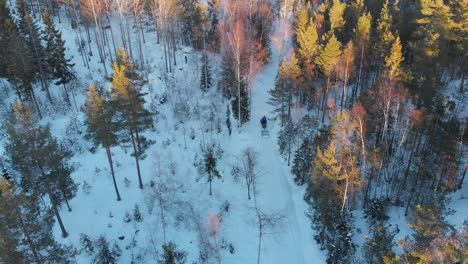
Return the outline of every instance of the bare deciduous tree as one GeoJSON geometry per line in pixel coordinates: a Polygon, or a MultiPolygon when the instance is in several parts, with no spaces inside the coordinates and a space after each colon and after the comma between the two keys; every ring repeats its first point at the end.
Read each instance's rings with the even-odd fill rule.
{"type": "Polygon", "coordinates": [[[285,215],[281,212],[276,212],[268,214],[262,211],[258,208],[256,208],[256,223],[258,230],[258,245],[257,260],[257,264],[261,263],[260,262],[261,250],[261,245],[263,237],[266,235],[274,234],[278,232],[282,225],[284,221],[285,215]]]}
{"type": "Polygon", "coordinates": [[[232,175],[237,179],[241,177],[245,180],[247,191],[249,201],[252,193],[256,199],[256,181],[258,174],[257,167],[258,169],[258,161],[257,157],[258,155],[256,151],[252,147],[248,147],[243,150],[241,155],[238,159],[238,163],[233,166],[232,171],[232,175]]]}

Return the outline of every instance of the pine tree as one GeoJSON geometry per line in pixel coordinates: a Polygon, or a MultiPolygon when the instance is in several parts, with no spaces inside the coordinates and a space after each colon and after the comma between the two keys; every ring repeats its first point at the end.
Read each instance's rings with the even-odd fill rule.
{"type": "Polygon", "coordinates": [[[397,80],[395,81],[401,80],[403,73],[403,71],[401,67],[401,63],[405,60],[402,54],[402,47],[401,45],[399,36],[397,36],[391,48],[390,54],[385,59],[385,65],[387,69],[387,73],[390,80],[397,80]]]}
{"type": "Polygon", "coordinates": [[[322,118],[322,124],[325,119],[326,101],[328,98],[328,92],[330,88],[331,79],[333,74],[334,73],[341,54],[341,48],[342,44],[338,41],[333,33],[332,33],[325,44],[321,46],[318,55],[315,60],[315,62],[319,67],[323,74],[326,76],[327,80],[325,90],[323,93],[322,104],[322,109],[323,113],[322,118]]]}
{"type": "Polygon", "coordinates": [[[34,70],[37,74],[36,78],[39,78],[43,90],[47,91],[47,97],[49,101],[53,101],[52,100],[50,93],[47,82],[49,78],[47,75],[47,62],[45,50],[41,43],[41,35],[40,28],[30,15],[30,11],[26,3],[22,0],[18,0],[17,5],[19,13],[17,24],[18,28],[29,54],[31,54],[32,58],[34,62],[34,70]]]}
{"type": "Polygon", "coordinates": [[[344,19],[344,13],[346,8],[346,4],[344,1],[342,4],[341,0],[333,0],[333,4],[330,8],[329,12],[330,30],[335,34],[343,29],[346,21],[344,19]]]}
{"type": "Polygon", "coordinates": [[[100,236],[95,243],[97,252],[93,259],[93,264],[116,264],[118,263],[118,259],[121,255],[121,251],[117,244],[115,244],[112,248],[107,240],[104,236],[100,236]]]}
{"type": "Polygon", "coordinates": [[[337,181],[344,179],[341,174],[341,168],[336,157],[337,153],[336,147],[334,142],[331,142],[327,148],[324,152],[319,148],[317,148],[317,152],[316,157],[314,161],[314,166],[313,168],[315,177],[323,177],[331,181],[335,185],[337,181]]]}
{"type": "Polygon", "coordinates": [[[205,92],[209,90],[210,89],[212,85],[211,68],[209,64],[209,60],[207,54],[204,52],[202,55],[202,64],[200,78],[200,89],[205,92]]]}
{"type": "Polygon", "coordinates": [[[355,38],[355,42],[357,49],[359,52],[359,69],[358,73],[357,80],[353,89],[352,98],[352,102],[354,102],[354,98],[358,95],[358,90],[362,84],[362,79],[364,64],[364,58],[366,54],[369,43],[371,30],[372,18],[370,12],[368,12],[363,14],[359,17],[357,25],[354,30],[355,38]]]}
{"type": "Polygon", "coordinates": [[[133,212],[133,219],[137,222],[142,222],[143,220],[143,218],[140,210],[138,204],[135,204],[135,206],[133,212]]]}
{"type": "Polygon", "coordinates": [[[113,181],[114,188],[117,196],[117,201],[120,201],[121,199],[115,175],[111,151],[111,147],[118,145],[118,138],[115,132],[117,129],[116,124],[113,119],[114,113],[109,103],[104,96],[99,93],[94,85],[90,85],[86,101],[83,109],[86,115],[85,123],[87,127],[87,131],[86,138],[91,139],[95,146],[102,145],[106,150],[107,157],[113,181]]]}
{"type": "Polygon", "coordinates": [[[210,18],[211,25],[208,31],[207,38],[208,43],[217,51],[219,50],[220,39],[219,38],[219,34],[217,34],[218,22],[219,24],[218,14],[220,7],[220,0],[208,0],[208,10],[210,18]]]}
{"type": "Polygon", "coordinates": [[[448,65],[448,56],[451,49],[449,43],[456,43],[456,35],[454,34],[456,25],[453,20],[453,15],[448,5],[441,0],[430,1],[426,0],[420,0],[420,6],[419,15],[416,21],[417,29],[413,33],[414,40],[411,44],[414,54],[414,61],[412,65],[416,91],[419,96],[417,104],[431,109],[434,97],[436,94],[436,89],[439,85],[444,71],[443,67],[448,65]]]}
{"type": "Polygon", "coordinates": [[[3,58],[0,62],[0,77],[7,77],[11,74],[7,71],[8,67],[9,55],[8,48],[7,44],[10,37],[9,32],[6,21],[13,21],[12,16],[11,18],[10,10],[7,5],[6,0],[0,0],[0,53],[0,57],[3,58]]]}
{"type": "Polygon", "coordinates": [[[5,147],[12,164],[22,174],[21,186],[25,191],[33,193],[38,196],[48,195],[52,205],[52,209],[56,216],[62,231],[64,237],[69,236],[61,219],[58,209],[61,204],[74,196],[76,190],[76,186],[71,176],[72,166],[70,166],[68,161],[71,156],[70,152],[60,146],[52,135],[50,129],[50,125],[43,126],[39,124],[28,108],[21,102],[17,102],[13,107],[14,115],[7,123],[8,140],[5,147]]]}
{"type": "Polygon", "coordinates": [[[308,12],[309,4],[300,10],[297,18],[296,19],[296,39],[298,47],[298,52],[300,56],[302,62],[305,67],[305,72],[304,76],[307,81],[311,81],[311,78],[313,74],[313,67],[312,63],[317,53],[318,49],[318,34],[317,27],[313,20],[309,16],[308,12]]]}
{"type": "Polygon", "coordinates": [[[382,225],[372,226],[371,229],[372,237],[367,237],[363,248],[365,257],[369,263],[383,263],[387,264],[384,259],[390,259],[394,258],[395,254],[392,249],[395,244],[393,240],[397,232],[389,232],[386,226],[382,225]]]}
{"type": "Polygon", "coordinates": [[[394,41],[395,37],[392,30],[393,24],[393,18],[389,10],[389,5],[388,0],[386,0],[384,4],[380,13],[380,16],[377,21],[377,38],[375,47],[378,57],[379,61],[383,60],[387,56],[391,46],[394,41]]]}
{"type": "Polygon", "coordinates": [[[17,191],[14,183],[10,183],[3,177],[0,181],[0,223],[2,227],[0,233],[0,260],[4,263],[72,263],[72,254],[70,254],[70,250],[61,246],[54,240],[52,231],[53,227],[52,211],[40,207],[37,197],[17,191]]]}
{"type": "Polygon", "coordinates": [[[145,103],[144,96],[145,94],[140,91],[140,86],[139,77],[134,68],[134,65],[130,63],[127,52],[122,48],[119,48],[116,55],[116,60],[113,65],[114,73],[112,82],[111,99],[111,104],[117,113],[119,130],[122,131],[119,141],[123,143],[130,141],[132,145],[136,164],[140,189],[143,189],[143,183],[140,168],[139,161],[145,158],[145,151],[153,142],[141,135],[144,131],[153,127],[153,113],[143,107],[145,103]]]}
{"type": "MultiPolygon", "coordinates": [[[[281,126],[283,126],[285,121],[287,117],[287,111],[288,93],[289,95],[288,89],[291,89],[286,86],[286,81],[280,74],[279,69],[275,81],[275,85],[273,89],[269,91],[270,97],[268,103],[274,107],[273,111],[276,115],[276,116],[280,118],[281,122],[281,126]]],[[[279,67],[284,67],[285,61],[283,61],[279,67]]]]}
{"type": "Polygon", "coordinates": [[[170,243],[163,244],[162,247],[162,253],[158,260],[157,264],[185,264],[186,262],[186,258],[187,254],[188,253],[183,250],[177,248],[176,244],[172,243],[174,242],[168,242],[170,243]]]}
{"type": "Polygon", "coordinates": [[[46,27],[44,31],[45,38],[46,44],[46,50],[49,55],[47,59],[49,66],[53,76],[56,80],[55,85],[63,85],[64,90],[66,97],[67,102],[70,104],[70,98],[68,93],[67,84],[77,78],[72,71],[73,63],[71,63],[71,59],[67,59],[65,53],[65,43],[62,38],[60,31],[56,29],[52,19],[46,11],[43,16],[43,20],[46,27]]]}
{"type": "Polygon", "coordinates": [[[285,124],[281,131],[279,132],[278,139],[278,145],[280,154],[287,159],[287,163],[289,167],[290,164],[291,154],[296,144],[297,137],[298,133],[298,127],[296,127],[293,121],[288,117],[285,122],[285,124]]]}
{"type": "Polygon", "coordinates": [[[303,141],[299,148],[296,151],[294,156],[293,163],[291,171],[294,176],[295,176],[294,180],[298,185],[302,185],[306,181],[309,174],[310,165],[312,162],[315,154],[310,142],[306,137],[303,141]]]}
{"type": "Polygon", "coordinates": [[[209,194],[212,195],[212,182],[214,178],[221,178],[221,174],[219,172],[217,168],[217,159],[215,155],[213,147],[209,145],[204,148],[203,152],[204,156],[204,164],[205,172],[207,176],[209,185],[209,194]]]}
{"type": "Polygon", "coordinates": [[[33,88],[33,84],[35,80],[36,74],[32,55],[23,40],[15,23],[8,17],[1,26],[5,29],[3,39],[6,53],[4,58],[6,59],[6,77],[14,84],[19,100],[32,102],[39,117],[42,117],[38,102],[33,88]]]}
{"type": "Polygon", "coordinates": [[[429,57],[438,57],[443,49],[446,45],[445,41],[453,40],[455,37],[453,31],[453,29],[456,25],[453,20],[453,14],[448,6],[444,2],[443,0],[420,0],[421,7],[420,11],[421,17],[415,21],[418,25],[418,29],[416,33],[423,40],[418,44],[423,44],[422,46],[424,54],[429,57]]]}

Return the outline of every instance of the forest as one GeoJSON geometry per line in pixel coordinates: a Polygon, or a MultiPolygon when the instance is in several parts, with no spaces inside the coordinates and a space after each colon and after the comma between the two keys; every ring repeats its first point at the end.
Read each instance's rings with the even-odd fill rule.
{"type": "Polygon", "coordinates": [[[358,263],[383,264],[468,263],[468,143],[468,92],[464,87],[468,66],[468,0],[0,0],[0,116],[0,264],[47,263],[156,263],[160,264],[263,263],[358,263]]]}

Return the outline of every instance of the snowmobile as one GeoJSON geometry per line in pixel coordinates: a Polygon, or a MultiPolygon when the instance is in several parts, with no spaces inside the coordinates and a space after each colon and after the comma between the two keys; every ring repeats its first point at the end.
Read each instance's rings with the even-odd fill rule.
{"type": "Polygon", "coordinates": [[[260,121],[262,128],[261,133],[262,137],[268,137],[269,135],[269,133],[267,129],[267,120],[266,116],[263,116],[260,121]]]}

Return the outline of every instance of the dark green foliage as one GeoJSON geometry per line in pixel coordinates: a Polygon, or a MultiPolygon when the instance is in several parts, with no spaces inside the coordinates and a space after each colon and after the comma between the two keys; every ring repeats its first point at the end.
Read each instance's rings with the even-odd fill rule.
{"type": "Polygon", "coordinates": [[[135,220],[137,222],[142,222],[143,220],[143,218],[138,205],[136,203],[133,211],[133,220],[135,220]]]}
{"type": "Polygon", "coordinates": [[[366,241],[363,247],[364,256],[368,264],[369,263],[384,263],[384,257],[390,258],[390,259],[394,257],[393,246],[395,246],[394,237],[396,235],[395,231],[390,232],[386,226],[383,225],[371,226],[371,231],[372,237],[366,237],[366,241]]]}
{"type": "Polygon", "coordinates": [[[364,211],[365,215],[366,218],[372,223],[376,222],[380,223],[389,219],[389,218],[386,213],[387,209],[388,203],[389,202],[384,199],[371,199],[366,207],[364,211]]]}
{"type": "Polygon", "coordinates": [[[287,119],[284,126],[280,132],[279,131],[278,140],[279,151],[282,156],[287,159],[288,165],[289,167],[291,154],[295,147],[296,146],[299,129],[299,127],[295,125],[293,121],[289,119],[287,119]]]}
{"type": "Polygon", "coordinates": [[[354,252],[356,247],[352,239],[351,219],[347,215],[342,214],[334,221],[330,234],[328,246],[327,248],[328,252],[327,259],[327,263],[332,263],[336,264],[343,263],[349,263],[352,261],[354,252]]]}
{"type": "Polygon", "coordinates": [[[86,253],[90,255],[94,253],[94,243],[90,237],[88,235],[84,234],[80,234],[80,241],[82,248],[86,253]]]}
{"type": "Polygon", "coordinates": [[[46,12],[43,16],[43,20],[46,27],[43,33],[46,44],[47,58],[48,65],[48,69],[55,80],[55,85],[63,85],[66,96],[66,100],[70,103],[70,101],[66,85],[71,81],[76,78],[72,71],[73,63],[71,63],[71,59],[67,59],[65,53],[65,43],[62,38],[61,32],[57,30],[53,21],[50,15],[46,12]]]}
{"type": "Polygon", "coordinates": [[[298,185],[302,185],[307,181],[310,174],[310,167],[315,156],[315,152],[312,145],[310,141],[306,137],[303,141],[299,148],[295,153],[291,172],[295,176],[294,180],[298,185]]]}
{"type": "Polygon", "coordinates": [[[17,103],[14,108],[15,114],[10,119],[7,124],[8,140],[5,147],[12,164],[21,174],[21,187],[28,192],[33,192],[39,195],[49,194],[56,203],[61,203],[65,197],[72,198],[75,194],[77,186],[71,177],[74,168],[68,163],[73,154],[69,150],[64,147],[59,145],[56,139],[52,135],[50,129],[50,125],[43,126],[38,124],[36,120],[29,110],[20,103],[17,103]]]}
{"type": "Polygon", "coordinates": [[[57,208],[64,202],[68,205],[68,199],[71,199],[75,195],[77,187],[70,175],[73,169],[69,161],[72,155],[70,151],[59,145],[55,137],[51,136],[50,125],[39,125],[36,119],[28,108],[24,106],[21,102],[17,102],[13,107],[14,113],[7,122],[8,141],[6,143],[5,148],[14,168],[21,173],[21,187],[25,192],[32,193],[38,197],[46,195],[50,198],[53,210],[56,216],[62,231],[64,238],[68,235],[62,222],[57,208]]]}
{"type": "Polygon", "coordinates": [[[213,146],[209,145],[207,145],[207,146],[203,148],[204,162],[204,166],[205,172],[207,176],[207,180],[210,186],[210,195],[212,195],[211,185],[214,178],[221,178],[221,174],[219,172],[217,168],[217,159],[215,155],[213,146]]]}
{"type": "Polygon", "coordinates": [[[52,229],[54,224],[53,213],[49,209],[40,207],[38,197],[22,192],[17,192],[13,184],[5,188],[5,181],[2,184],[2,193],[0,199],[0,224],[2,227],[0,231],[0,261],[4,263],[72,263],[72,259],[73,255],[71,249],[63,247],[54,240],[52,229]]]}
{"type": "Polygon", "coordinates": [[[105,237],[101,235],[95,242],[96,251],[97,251],[95,256],[93,258],[93,264],[116,264],[118,263],[118,259],[121,255],[121,250],[118,246],[118,245],[114,243],[115,244],[111,247],[109,243],[105,237]]]}
{"type": "Polygon", "coordinates": [[[202,65],[200,75],[200,89],[205,92],[209,90],[211,88],[212,84],[211,68],[209,64],[209,60],[207,54],[205,53],[203,53],[202,58],[202,65]]]}
{"type": "Polygon", "coordinates": [[[219,34],[217,34],[218,22],[219,24],[218,14],[220,6],[220,1],[218,0],[208,0],[208,10],[211,24],[207,34],[207,43],[208,43],[217,51],[219,48],[220,43],[219,34]]]}
{"type": "Polygon", "coordinates": [[[157,263],[160,264],[185,264],[186,260],[187,252],[181,249],[178,249],[175,243],[171,242],[167,243],[162,245],[162,251],[163,251],[159,258],[157,263]]]}
{"type": "Polygon", "coordinates": [[[275,81],[275,85],[273,89],[269,91],[270,95],[269,101],[268,103],[272,105],[274,108],[274,113],[279,117],[281,121],[281,125],[283,126],[285,121],[287,117],[287,110],[288,104],[289,90],[286,86],[285,83],[286,84],[284,80],[278,76],[277,76],[275,81]]]}

